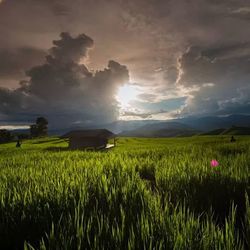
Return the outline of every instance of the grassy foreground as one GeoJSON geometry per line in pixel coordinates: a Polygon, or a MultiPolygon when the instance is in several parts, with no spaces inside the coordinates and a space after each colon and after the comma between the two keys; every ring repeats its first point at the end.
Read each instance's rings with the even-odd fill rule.
{"type": "Polygon", "coordinates": [[[229,137],[208,137],[200,137],[165,139],[118,138],[118,147],[107,152],[86,152],[66,150],[67,143],[56,138],[25,141],[21,149],[16,149],[13,143],[0,145],[0,249],[142,249],[174,249],[178,250],[197,249],[248,249],[250,245],[250,209],[249,205],[250,189],[250,137],[238,137],[236,143],[229,143],[229,137]],[[221,165],[211,169],[210,163],[211,159],[217,159],[221,165]]]}

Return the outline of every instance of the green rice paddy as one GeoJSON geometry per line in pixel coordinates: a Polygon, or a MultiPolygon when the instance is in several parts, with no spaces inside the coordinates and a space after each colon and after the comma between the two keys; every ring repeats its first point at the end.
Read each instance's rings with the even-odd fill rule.
{"type": "Polygon", "coordinates": [[[21,148],[16,148],[14,143],[0,144],[0,249],[148,249],[174,249],[178,250],[197,249],[250,249],[250,137],[237,137],[236,143],[230,143],[228,137],[205,136],[197,137],[165,139],[119,138],[116,147],[108,151],[95,152],[91,151],[67,151],[67,142],[54,137],[24,141],[21,148]],[[211,167],[209,162],[215,158],[219,163],[218,167],[211,167]]]}

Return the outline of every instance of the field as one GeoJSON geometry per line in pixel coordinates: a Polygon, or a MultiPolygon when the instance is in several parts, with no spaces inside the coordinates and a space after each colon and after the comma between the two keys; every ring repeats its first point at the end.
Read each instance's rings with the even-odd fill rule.
{"type": "Polygon", "coordinates": [[[0,249],[142,249],[174,249],[178,250],[197,249],[248,249],[250,245],[250,209],[249,205],[250,189],[250,137],[237,137],[236,143],[229,143],[230,138],[223,136],[205,136],[188,138],[158,139],[119,138],[117,147],[109,151],[101,152],[68,151],[66,142],[53,137],[23,142],[22,148],[16,148],[14,143],[0,145],[0,249]],[[219,161],[219,167],[211,167],[210,162],[213,158],[219,161]]]}

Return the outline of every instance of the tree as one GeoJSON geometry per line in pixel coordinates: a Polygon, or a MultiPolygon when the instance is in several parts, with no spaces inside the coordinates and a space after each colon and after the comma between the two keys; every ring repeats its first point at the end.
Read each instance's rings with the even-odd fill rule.
{"type": "Polygon", "coordinates": [[[48,122],[46,118],[42,117],[38,117],[36,121],[36,123],[37,125],[46,126],[48,125],[48,122]]]}
{"type": "Polygon", "coordinates": [[[13,136],[10,131],[9,131],[5,129],[0,129],[0,143],[4,143],[9,142],[13,139],[13,136]]]}
{"type": "Polygon", "coordinates": [[[31,126],[30,124],[30,133],[31,137],[38,137],[39,136],[38,133],[38,129],[36,124],[32,124],[31,126]]]}
{"type": "Polygon", "coordinates": [[[48,132],[48,122],[46,118],[42,117],[38,117],[36,121],[37,129],[38,127],[38,132],[39,136],[47,136],[48,132]]]}
{"type": "Polygon", "coordinates": [[[42,117],[38,117],[36,120],[36,124],[32,124],[30,127],[30,133],[32,137],[36,137],[47,136],[48,132],[48,122],[46,118],[42,117]]]}

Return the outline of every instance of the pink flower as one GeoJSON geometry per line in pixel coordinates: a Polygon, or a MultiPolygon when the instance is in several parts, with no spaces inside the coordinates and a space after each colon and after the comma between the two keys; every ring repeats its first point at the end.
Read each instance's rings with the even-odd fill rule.
{"type": "Polygon", "coordinates": [[[211,163],[211,167],[216,167],[220,164],[219,163],[217,160],[213,159],[212,161],[211,159],[210,165],[211,163]]]}

